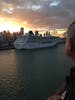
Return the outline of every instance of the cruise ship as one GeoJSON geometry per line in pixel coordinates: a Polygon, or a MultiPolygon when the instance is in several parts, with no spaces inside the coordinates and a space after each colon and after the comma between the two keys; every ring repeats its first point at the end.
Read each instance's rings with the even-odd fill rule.
{"type": "Polygon", "coordinates": [[[37,34],[34,35],[32,32],[30,32],[26,35],[24,35],[16,39],[14,43],[14,47],[17,49],[33,49],[44,48],[56,46],[58,42],[56,37],[50,36],[41,36],[37,34]]]}

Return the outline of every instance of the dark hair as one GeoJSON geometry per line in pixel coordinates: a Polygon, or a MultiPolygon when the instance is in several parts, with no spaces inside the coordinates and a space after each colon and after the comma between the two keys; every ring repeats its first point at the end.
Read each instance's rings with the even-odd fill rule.
{"type": "Polygon", "coordinates": [[[70,38],[74,38],[75,40],[75,22],[73,22],[73,23],[69,25],[68,29],[67,34],[70,38]]]}
{"type": "Polygon", "coordinates": [[[68,37],[71,39],[71,43],[72,45],[71,49],[75,51],[75,20],[73,23],[69,25],[67,32],[68,37]]]}
{"type": "Polygon", "coordinates": [[[70,24],[68,28],[72,27],[75,23],[75,20],[74,22],[70,24]]]}

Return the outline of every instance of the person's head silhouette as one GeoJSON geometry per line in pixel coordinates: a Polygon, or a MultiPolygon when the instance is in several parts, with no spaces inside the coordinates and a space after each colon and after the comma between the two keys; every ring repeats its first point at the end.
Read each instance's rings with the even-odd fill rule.
{"type": "Polygon", "coordinates": [[[75,65],[75,22],[74,22],[71,24],[70,25],[67,30],[66,35],[66,41],[65,50],[67,55],[71,58],[74,65],[75,65]]]}

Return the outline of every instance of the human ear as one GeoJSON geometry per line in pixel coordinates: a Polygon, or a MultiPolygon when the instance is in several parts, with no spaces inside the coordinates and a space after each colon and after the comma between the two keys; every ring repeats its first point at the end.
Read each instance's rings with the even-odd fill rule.
{"type": "Polygon", "coordinates": [[[71,52],[72,50],[72,40],[70,38],[68,41],[68,51],[71,52]]]}
{"type": "Polygon", "coordinates": [[[72,48],[71,44],[72,46],[71,41],[72,40],[68,39],[66,40],[65,51],[67,55],[69,55],[71,51],[71,46],[72,48]]]}

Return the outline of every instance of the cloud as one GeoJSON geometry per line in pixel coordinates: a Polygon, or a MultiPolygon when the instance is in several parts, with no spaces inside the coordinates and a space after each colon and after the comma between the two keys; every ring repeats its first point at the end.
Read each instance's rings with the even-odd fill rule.
{"type": "Polygon", "coordinates": [[[10,19],[13,18],[22,22],[27,22],[28,25],[32,27],[46,27],[51,28],[49,27],[53,28],[51,27],[62,28],[66,28],[69,24],[75,20],[75,1],[73,0],[0,0],[0,12],[1,12],[0,16],[2,17],[6,17],[10,19]]]}

